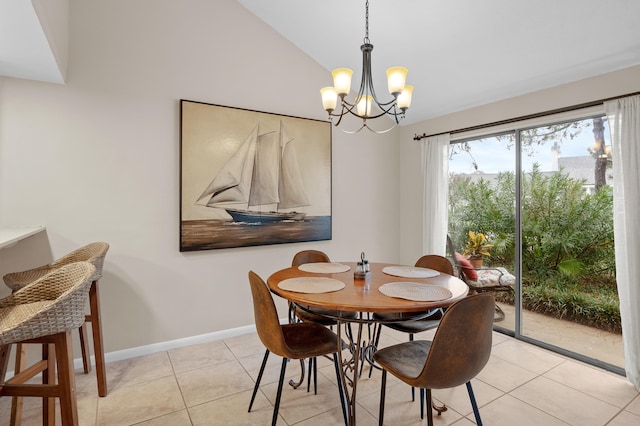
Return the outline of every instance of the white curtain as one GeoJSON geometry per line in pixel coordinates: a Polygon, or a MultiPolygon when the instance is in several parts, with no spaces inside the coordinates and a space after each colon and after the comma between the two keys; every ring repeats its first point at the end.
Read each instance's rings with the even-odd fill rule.
{"type": "Polygon", "coordinates": [[[448,153],[450,141],[449,133],[426,138],[421,140],[422,162],[422,173],[424,185],[423,220],[423,254],[445,254],[446,240],[448,221],[448,153]]]}
{"type": "Polygon", "coordinates": [[[619,294],[626,376],[639,391],[640,389],[640,263],[640,222],[637,217],[640,207],[640,96],[633,96],[604,103],[608,119],[612,142],[614,206],[614,229],[617,285],[619,294]]]}

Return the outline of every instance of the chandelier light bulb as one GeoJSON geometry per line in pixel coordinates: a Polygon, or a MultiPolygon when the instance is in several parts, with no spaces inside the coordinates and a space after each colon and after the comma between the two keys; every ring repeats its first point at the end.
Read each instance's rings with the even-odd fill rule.
{"type": "Polygon", "coordinates": [[[323,108],[330,113],[336,108],[337,102],[337,94],[334,87],[325,87],[320,90],[322,99],[323,108]]]}
{"type": "Polygon", "coordinates": [[[402,111],[406,111],[410,107],[411,103],[413,90],[413,86],[409,85],[405,85],[397,100],[397,105],[402,111]]]}
{"type": "Polygon", "coordinates": [[[332,73],[334,84],[335,91],[338,95],[343,97],[348,95],[350,91],[351,87],[351,83],[353,72],[350,68],[336,68],[332,73]]]}
{"type": "Polygon", "coordinates": [[[372,103],[373,97],[371,96],[363,96],[358,100],[357,105],[357,112],[359,116],[365,117],[369,117],[371,114],[372,103]]]}
{"type": "Polygon", "coordinates": [[[388,89],[389,93],[394,96],[398,96],[404,89],[408,72],[407,68],[403,67],[392,67],[386,70],[388,89]]]}

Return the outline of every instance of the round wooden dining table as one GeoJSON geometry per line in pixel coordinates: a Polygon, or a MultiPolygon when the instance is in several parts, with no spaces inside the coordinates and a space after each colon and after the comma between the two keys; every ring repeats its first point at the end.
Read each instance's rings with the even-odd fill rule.
{"type": "Polygon", "coordinates": [[[338,262],[329,265],[342,265],[345,272],[307,272],[303,265],[286,268],[273,273],[267,280],[267,284],[273,293],[291,302],[301,309],[320,308],[331,311],[325,314],[338,321],[337,331],[338,342],[347,341],[347,351],[338,351],[346,409],[348,425],[356,425],[356,394],[360,363],[364,360],[362,354],[375,350],[371,337],[367,340],[363,339],[363,325],[381,322],[380,318],[372,313],[399,313],[393,321],[414,320],[432,309],[446,307],[465,297],[468,293],[468,287],[462,280],[447,274],[435,273],[426,278],[391,275],[388,271],[395,267],[420,270],[421,268],[385,263],[370,263],[370,273],[366,279],[356,279],[354,275],[356,268],[356,262],[338,262]],[[433,297],[438,300],[411,300],[400,297],[392,297],[384,293],[380,289],[384,284],[405,283],[410,286],[414,283],[423,284],[440,293],[445,289],[450,293],[450,297],[443,298],[433,297]],[[327,279],[332,282],[338,281],[344,284],[340,289],[324,292],[310,292],[285,290],[291,286],[281,285],[285,281],[304,277],[327,279]],[[357,332],[342,332],[345,323],[357,323],[357,332]]]}

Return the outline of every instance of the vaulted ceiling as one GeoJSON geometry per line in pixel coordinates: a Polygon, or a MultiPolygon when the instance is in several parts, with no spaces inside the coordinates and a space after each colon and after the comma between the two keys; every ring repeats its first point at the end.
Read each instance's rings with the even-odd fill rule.
{"type": "MultiPolygon", "coordinates": [[[[408,83],[415,86],[413,101],[405,122],[409,123],[566,83],[640,64],[640,1],[636,0],[534,0],[528,1],[494,0],[369,0],[369,38],[374,47],[372,54],[373,73],[377,95],[386,99],[385,69],[391,66],[401,65],[409,68],[408,83]]],[[[352,89],[358,91],[362,60],[360,50],[365,31],[365,0],[334,0],[312,1],[288,0],[237,0],[244,6],[327,69],[327,86],[332,84],[330,70],[341,67],[354,69],[352,89]]]]}
{"type": "MultiPolygon", "coordinates": [[[[371,0],[369,10],[369,39],[375,47],[372,54],[374,80],[378,95],[386,99],[385,69],[399,64],[409,68],[408,83],[415,86],[413,102],[405,121],[409,123],[640,64],[640,1],[636,0],[538,0],[532,1],[490,0],[371,0]]],[[[330,70],[341,66],[354,69],[353,87],[357,88],[360,77],[362,59],[360,50],[365,30],[365,0],[331,0],[315,1],[289,0],[236,0],[327,69],[326,86],[331,84],[330,70]]],[[[45,8],[46,16],[56,16],[57,32],[65,18],[55,15],[63,7],[66,14],[67,0],[0,1],[0,75],[63,83],[66,63],[61,67],[53,52],[51,22],[43,22],[36,12],[45,8]]]]}

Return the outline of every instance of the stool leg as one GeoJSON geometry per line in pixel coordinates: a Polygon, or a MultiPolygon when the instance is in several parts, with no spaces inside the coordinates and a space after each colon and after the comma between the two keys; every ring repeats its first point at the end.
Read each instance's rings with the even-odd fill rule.
{"type": "Polygon", "coordinates": [[[71,334],[70,332],[56,334],[53,338],[55,346],[58,376],[58,384],[60,395],[61,418],[63,426],[78,426],[78,418],[76,392],[74,371],[73,366],[73,352],[71,334]]]}
{"type": "MultiPolygon", "coordinates": [[[[43,385],[55,385],[56,365],[55,344],[42,344],[42,359],[47,361],[47,368],[42,373],[42,381],[43,385]]],[[[48,397],[42,397],[43,407],[43,425],[55,426],[55,397],[46,398],[48,397]]]]}
{"type": "MultiPolygon", "coordinates": [[[[16,396],[12,398],[10,425],[13,426],[21,424],[23,407],[23,397],[16,396]]],[[[27,350],[27,346],[19,343],[14,345],[16,349],[15,358],[15,362],[14,375],[26,368],[27,350]]]]}
{"type": "Polygon", "coordinates": [[[101,398],[107,395],[107,384],[105,367],[105,363],[101,322],[100,304],[99,299],[98,282],[94,281],[91,286],[89,294],[90,304],[92,334],[94,346],[94,354],[96,366],[96,374],[98,385],[98,393],[101,398]]]}
{"type": "Polygon", "coordinates": [[[79,338],[80,342],[84,373],[87,374],[91,371],[91,364],[88,337],[86,322],[79,327],[79,338]]]}

